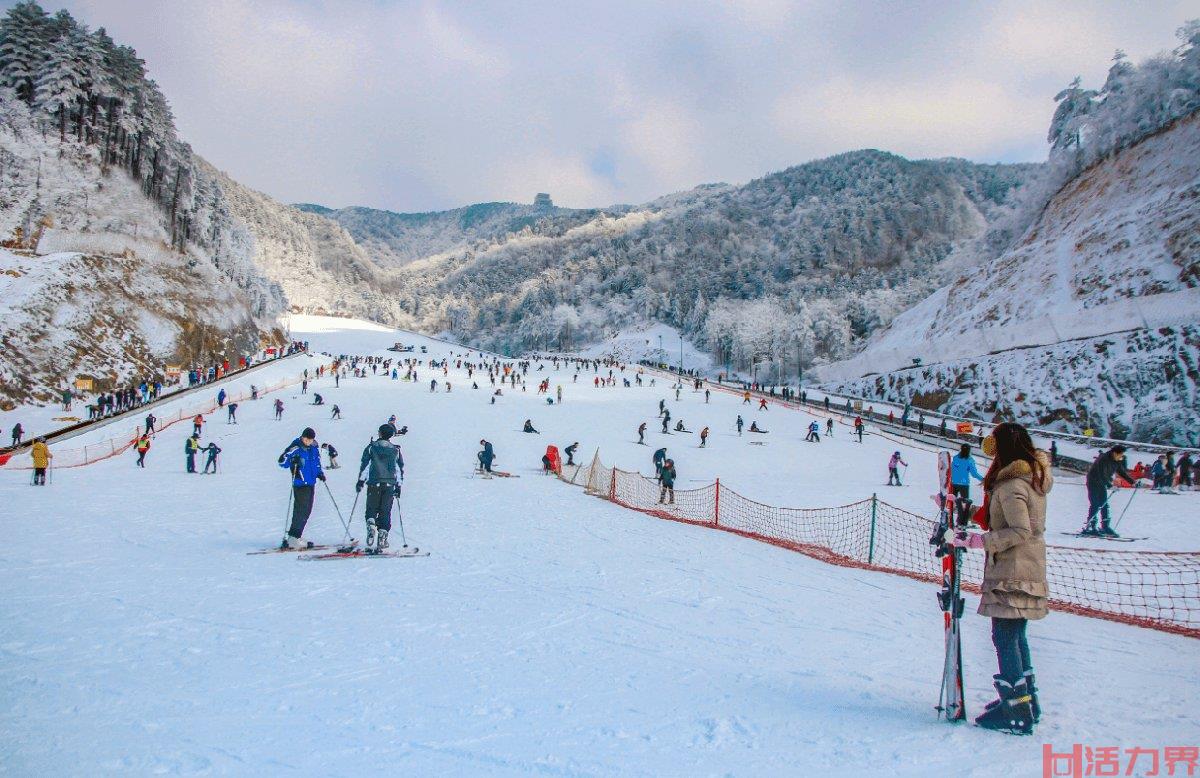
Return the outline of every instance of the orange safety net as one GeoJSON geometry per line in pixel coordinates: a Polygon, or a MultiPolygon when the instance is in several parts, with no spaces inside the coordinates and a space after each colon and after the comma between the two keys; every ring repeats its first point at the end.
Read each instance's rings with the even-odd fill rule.
{"type": "MultiPolygon", "coordinates": [[[[668,502],[655,478],[602,465],[598,451],[591,464],[568,469],[560,477],[618,505],[657,517],[722,530],[796,551],[830,563],[891,573],[940,584],[942,568],[929,542],[937,522],[880,501],[874,497],[844,506],[805,509],[771,506],[749,499],[717,482],[700,488],[674,491],[674,502],[668,502]]],[[[1200,553],[1109,550],[1047,546],[1047,575],[1052,609],[1121,622],[1200,638],[1200,553]]],[[[982,554],[965,554],[962,572],[963,587],[978,594],[983,572],[982,554]]]]}

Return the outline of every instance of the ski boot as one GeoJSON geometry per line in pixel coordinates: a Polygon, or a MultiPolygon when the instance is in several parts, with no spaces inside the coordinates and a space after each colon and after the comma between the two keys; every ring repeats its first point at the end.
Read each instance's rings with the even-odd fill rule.
{"type": "Polygon", "coordinates": [[[998,676],[994,676],[995,686],[999,696],[997,704],[986,709],[984,713],[975,719],[975,724],[980,727],[1020,735],[1031,735],[1033,731],[1033,716],[1031,708],[1032,697],[1029,692],[1024,676],[1014,686],[998,676]]]}
{"type": "Polygon", "coordinates": [[[1099,536],[1111,538],[1115,539],[1120,537],[1107,521],[1102,523],[1097,535],[1099,536]]]}
{"type": "MultiPolygon", "coordinates": [[[[1032,719],[1034,724],[1040,723],[1041,711],[1036,688],[1034,671],[1031,669],[1024,672],[1024,678],[1030,697],[1030,706],[1032,715],[1032,719]]],[[[988,703],[985,707],[985,713],[1000,705],[1002,701],[999,698],[988,703]]],[[[994,681],[1000,680],[1000,676],[994,676],[994,681]]]]}
{"type": "Polygon", "coordinates": [[[1079,534],[1084,537],[1099,537],[1101,533],[1093,522],[1088,522],[1081,530],[1079,534]]]}
{"type": "Polygon", "coordinates": [[[1038,698],[1034,672],[1031,668],[1024,672],[1024,678],[1030,698],[1030,704],[1033,723],[1036,724],[1040,723],[1041,715],[1041,710],[1038,698]]]}
{"type": "Polygon", "coordinates": [[[313,544],[298,538],[293,537],[289,535],[285,537],[281,545],[281,549],[290,549],[294,550],[311,548],[313,544]]]}
{"type": "Polygon", "coordinates": [[[388,530],[378,530],[376,546],[376,552],[379,553],[387,549],[389,545],[388,538],[388,530]]]}
{"type": "Polygon", "coordinates": [[[365,540],[365,548],[369,550],[373,547],[376,535],[376,525],[374,521],[368,520],[366,525],[367,529],[367,532],[365,540]]]}

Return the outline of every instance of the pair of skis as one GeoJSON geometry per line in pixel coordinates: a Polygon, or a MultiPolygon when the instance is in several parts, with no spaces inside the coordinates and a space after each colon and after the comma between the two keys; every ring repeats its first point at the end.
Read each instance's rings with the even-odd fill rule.
{"type": "Polygon", "coordinates": [[[362,548],[357,545],[357,541],[352,539],[350,543],[342,545],[330,544],[314,544],[310,542],[306,546],[298,548],[278,548],[264,549],[248,552],[248,555],[259,555],[281,553],[297,553],[297,559],[307,561],[367,557],[400,558],[429,556],[430,552],[421,550],[417,547],[380,551],[362,548]]]}
{"type": "Polygon", "coordinates": [[[955,722],[965,720],[966,714],[964,701],[960,621],[966,601],[961,595],[961,564],[963,551],[949,542],[955,530],[965,525],[968,506],[957,506],[951,486],[951,456],[949,452],[939,452],[938,457],[939,479],[940,486],[938,498],[939,508],[938,524],[930,541],[942,563],[942,588],[936,596],[944,616],[945,650],[943,674],[937,710],[948,721],[955,722]]]}
{"type": "Polygon", "coordinates": [[[331,552],[316,554],[302,554],[297,558],[304,561],[314,561],[351,558],[396,558],[425,557],[429,556],[429,551],[422,551],[416,547],[382,551],[353,547],[337,549],[331,552]]]}
{"type": "Polygon", "coordinates": [[[1109,542],[1134,542],[1149,539],[1146,537],[1116,537],[1094,534],[1088,534],[1080,532],[1061,532],[1062,535],[1074,537],[1108,541],[1109,542]]]}

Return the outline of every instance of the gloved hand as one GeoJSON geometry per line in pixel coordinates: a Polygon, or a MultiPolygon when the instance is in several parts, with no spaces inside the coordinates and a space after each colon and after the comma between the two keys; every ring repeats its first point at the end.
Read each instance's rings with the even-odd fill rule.
{"type": "Polygon", "coordinates": [[[979,533],[963,532],[959,532],[950,540],[950,544],[958,548],[981,549],[985,547],[983,535],[979,533]]]}
{"type": "Polygon", "coordinates": [[[285,455],[281,454],[278,459],[278,464],[283,464],[285,460],[285,455]]]}
{"type": "Polygon", "coordinates": [[[317,478],[322,482],[326,482],[326,477],[323,472],[322,474],[318,474],[317,478]]]}
{"type": "Polygon", "coordinates": [[[356,488],[355,486],[356,493],[361,493],[362,490],[365,484],[365,481],[360,479],[356,483],[356,488]]]}

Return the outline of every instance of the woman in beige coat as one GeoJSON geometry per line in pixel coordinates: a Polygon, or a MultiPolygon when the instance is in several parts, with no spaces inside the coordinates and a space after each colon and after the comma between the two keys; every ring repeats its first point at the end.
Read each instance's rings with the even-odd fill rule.
{"type": "Polygon", "coordinates": [[[984,550],[985,558],[979,613],[992,618],[992,635],[1000,672],[993,677],[999,697],[976,721],[980,726],[1029,735],[1040,714],[1026,632],[1027,622],[1047,616],[1046,548],[1044,539],[1047,497],[1053,482],[1048,454],[1035,449],[1028,432],[1020,424],[1006,423],[998,425],[983,444],[984,452],[994,459],[982,485],[987,495],[988,532],[961,536],[954,539],[954,545],[984,550]]]}

